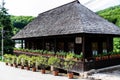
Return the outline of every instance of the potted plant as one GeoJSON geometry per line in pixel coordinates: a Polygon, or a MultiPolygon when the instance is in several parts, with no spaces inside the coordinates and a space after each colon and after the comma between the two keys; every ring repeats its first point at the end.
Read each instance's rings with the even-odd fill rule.
{"type": "Polygon", "coordinates": [[[12,61],[13,55],[9,54],[6,54],[5,56],[4,54],[5,60],[7,63],[5,64],[8,64],[9,62],[10,66],[13,66],[13,62],[12,61]]]}
{"type": "Polygon", "coordinates": [[[44,50],[42,54],[46,56],[47,56],[48,50],[44,50]]]}
{"type": "Polygon", "coordinates": [[[101,54],[96,54],[98,55],[94,55],[95,59],[95,61],[97,61],[101,60],[101,54]]]}
{"type": "Polygon", "coordinates": [[[103,52],[101,55],[102,60],[107,60],[109,56],[107,55],[110,55],[106,52],[103,52]]]}
{"type": "Polygon", "coordinates": [[[22,54],[24,55],[19,55],[17,59],[17,65],[20,65],[22,70],[23,68],[24,70],[25,62],[26,55],[22,54]]]}
{"type": "Polygon", "coordinates": [[[51,66],[55,67],[53,70],[53,75],[56,76],[57,76],[59,71],[55,68],[59,67],[60,61],[60,59],[56,57],[50,57],[48,60],[48,65],[51,66]]]}
{"type": "Polygon", "coordinates": [[[57,57],[60,58],[65,58],[67,54],[66,52],[60,51],[61,52],[56,52],[57,57]]]}
{"type": "Polygon", "coordinates": [[[9,62],[9,54],[5,54],[4,56],[4,60],[6,64],[7,66],[9,62]]]}
{"type": "Polygon", "coordinates": [[[73,78],[73,72],[71,72],[72,69],[75,63],[73,60],[74,55],[72,53],[68,53],[68,54],[64,61],[64,67],[67,71],[68,78],[71,79],[73,78]]]}
{"type": "Polygon", "coordinates": [[[26,69],[29,70],[30,70],[30,68],[31,64],[30,66],[31,57],[30,56],[26,56],[25,60],[26,64],[26,69]]]}
{"type": "Polygon", "coordinates": [[[43,56],[41,56],[40,62],[41,66],[40,64],[41,69],[41,73],[44,74],[46,73],[46,70],[45,70],[48,66],[48,58],[43,56]]]}
{"type": "Polygon", "coordinates": [[[73,67],[75,62],[71,60],[65,60],[64,63],[64,67],[67,71],[68,78],[71,79],[73,78],[73,72],[71,72],[71,71],[73,67]]]}
{"type": "Polygon", "coordinates": [[[32,55],[30,63],[32,67],[32,71],[35,72],[36,70],[36,58],[37,57],[33,56],[32,55]]]}
{"type": "Polygon", "coordinates": [[[17,56],[16,55],[12,55],[12,64],[15,65],[13,66],[17,68],[16,59],[17,61],[17,56]]]}
{"type": "Polygon", "coordinates": [[[75,61],[82,61],[83,59],[83,53],[79,53],[81,54],[74,54],[73,56],[76,58],[75,61]]]}
{"type": "Polygon", "coordinates": [[[46,53],[50,56],[54,56],[55,54],[55,52],[53,51],[49,51],[46,53]]]}
{"type": "Polygon", "coordinates": [[[40,56],[36,56],[36,60],[35,63],[36,69],[39,69],[39,67],[43,62],[42,61],[42,57],[40,56]]]}
{"type": "Polygon", "coordinates": [[[74,58],[74,56],[75,54],[71,52],[68,52],[66,58],[68,60],[73,60],[74,58]]]}
{"type": "Polygon", "coordinates": [[[39,54],[42,54],[43,52],[43,50],[39,50],[39,54]]]}

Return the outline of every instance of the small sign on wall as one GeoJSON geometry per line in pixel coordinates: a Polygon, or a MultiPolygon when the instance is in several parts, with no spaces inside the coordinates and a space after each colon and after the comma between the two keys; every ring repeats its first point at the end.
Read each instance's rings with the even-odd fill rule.
{"type": "Polygon", "coordinates": [[[76,37],[75,40],[76,45],[77,44],[81,44],[82,42],[82,37],[76,37]]]}

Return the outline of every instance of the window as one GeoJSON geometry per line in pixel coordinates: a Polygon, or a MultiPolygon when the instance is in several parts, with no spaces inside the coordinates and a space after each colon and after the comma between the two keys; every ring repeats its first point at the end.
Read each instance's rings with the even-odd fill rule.
{"type": "Polygon", "coordinates": [[[97,55],[98,53],[98,43],[97,42],[93,42],[92,45],[92,51],[93,55],[97,55]]]}
{"type": "Polygon", "coordinates": [[[50,43],[45,43],[45,48],[46,50],[50,50],[50,43]]]}
{"type": "Polygon", "coordinates": [[[68,45],[68,50],[72,52],[74,52],[74,42],[69,42],[68,45]]]}
{"type": "Polygon", "coordinates": [[[25,40],[15,40],[15,47],[18,48],[25,48],[25,40]]]}
{"type": "Polygon", "coordinates": [[[55,50],[54,46],[55,47],[53,42],[50,44],[51,46],[50,45],[51,49],[50,47],[51,51],[54,51],[55,50]]]}
{"type": "Polygon", "coordinates": [[[107,43],[105,42],[104,41],[102,45],[103,49],[103,53],[107,53],[107,43]]]}
{"type": "Polygon", "coordinates": [[[59,42],[58,45],[58,50],[60,51],[64,51],[64,42],[59,42]]]}

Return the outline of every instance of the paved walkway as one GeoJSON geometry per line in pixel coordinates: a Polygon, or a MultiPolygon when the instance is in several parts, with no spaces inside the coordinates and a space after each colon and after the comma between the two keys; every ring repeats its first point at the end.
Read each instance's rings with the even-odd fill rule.
{"type": "MultiPolygon", "coordinates": [[[[23,69],[7,66],[4,64],[6,63],[0,62],[0,80],[90,80],[88,79],[69,79],[65,76],[54,76],[51,74],[41,74],[41,72],[35,72],[24,70],[26,69],[22,70],[23,69]]],[[[114,71],[110,70],[110,73],[108,70],[107,72],[94,74],[91,76],[89,77],[92,77],[103,80],[120,80],[120,68],[117,70],[112,70],[114,71]]]]}
{"type": "Polygon", "coordinates": [[[4,65],[6,64],[2,62],[0,62],[0,80],[85,80],[83,79],[68,79],[67,77],[63,76],[54,76],[51,74],[42,74],[39,72],[35,72],[24,70],[19,69],[21,68],[16,68],[4,65]]]}

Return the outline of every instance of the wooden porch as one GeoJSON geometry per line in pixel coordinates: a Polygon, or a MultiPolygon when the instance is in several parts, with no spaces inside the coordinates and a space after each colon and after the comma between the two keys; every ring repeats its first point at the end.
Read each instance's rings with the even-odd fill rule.
{"type": "MultiPolygon", "coordinates": [[[[99,57],[95,57],[87,58],[80,60],[76,61],[72,60],[74,61],[74,65],[71,70],[73,72],[80,73],[81,72],[88,71],[94,69],[98,69],[112,66],[117,65],[119,65],[120,63],[120,54],[113,54],[115,55],[102,56],[98,58],[99,57]]],[[[42,56],[51,57],[51,55],[48,56],[39,54],[38,53],[24,52],[18,51],[14,51],[14,54],[19,55],[24,54],[32,56],[42,56]]],[[[60,63],[60,66],[58,68],[60,69],[64,69],[64,65],[60,63]]],[[[57,58],[61,58],[61,62],[65,61],[60,57],[57,58]]],[[[56,56],[55,54],[54,56],[56,56]]]]}

